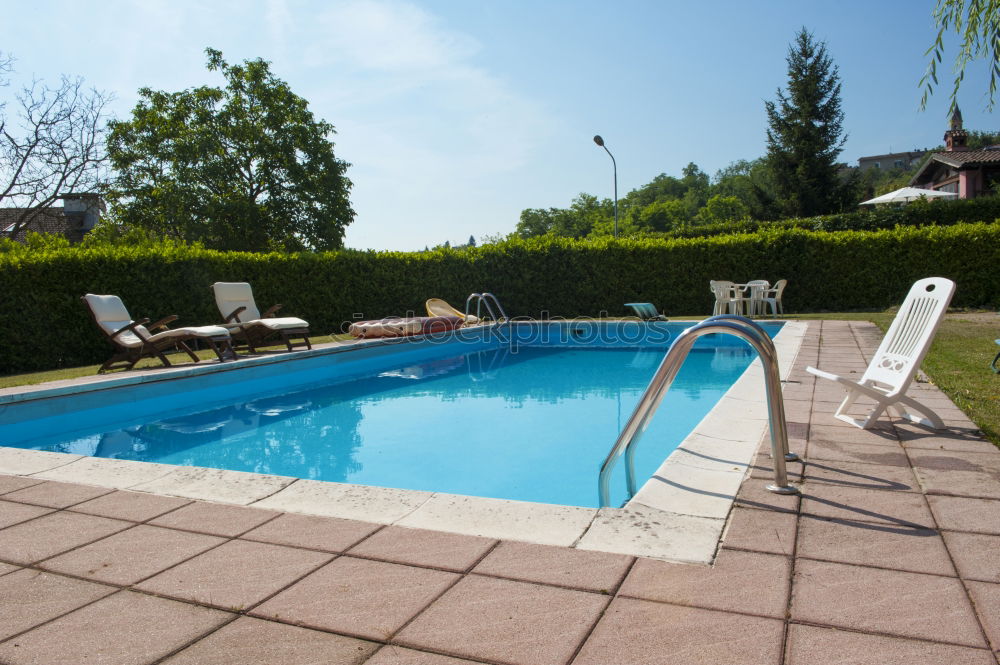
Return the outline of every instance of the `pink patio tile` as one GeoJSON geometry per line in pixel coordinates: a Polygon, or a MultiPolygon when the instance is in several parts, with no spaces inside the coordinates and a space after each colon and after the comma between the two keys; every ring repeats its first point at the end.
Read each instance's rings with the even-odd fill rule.
{"type": "Polygon", "coordinates": [[[10,564],[0,563],[0,576],[1,576],[20,569],[20,567],[10,564]]]}
{"type": "Polygon", "coordinates": [[[573,665],[733,665],[777,665],[780,661],[783,622],[778,620],[625,598],[616,598],[573,661],[573,665]]]}
{"type": "Polygon", "coordinates": [[[379,646],[373,643],[289,625],[247,617],[241,617],[165,661],[163,665],[194,665],[303,664],[358,665],[364,662],[379,646]]]}
{"type": "Polygon", "coordinates": [[[933,430],[904,422],[897,422],[894,426],[904,448],[911,450],[917,450],[921,449],[960,452],[980,452],[989,453],[997,451],[996,446],[986,440],[978,429],[948,428],[941,430],[933,430]]]}
{"type": "Polygon", "coordinates": [[[664,562],[650,559],[638,559],[619,591],[619,596],[631,597],[719,610],[785,618],[791,565],[789,557],[753,552],[721,550],[713,566],[705,566],[664,562]]]}
{"type": "Polygon", "coordinates": [[[898,449],[899,443],[895,430],[890,426],[883,428],[878,427],[867,429],[863,429],[853,426],[846,429],[841,427],[821,424],[813,424],[810,429],[810,441],[821,441],[846,444],[881,446],[890,446],[898,449]]]}
{"type": "Polygon", "coordinates": [[[373,657],[367,661],[364,665],[477,665],[474,661],[409,649],[393,645],[386,645],[373,657]]]}
{"type": "Polygon", "coordinates": [[[4,494],[3,499],[9,501],[15,501],[54,508],[64,508],[108,493],[113,491],[107,488],[59,482],[48,481],[42,483],[4,494]]]}
{"type": "Polygon", "coordinates": [[[816,482],[847,487],[855,487],[865,489],[872,489],[919,492],[920,490],[912,471],[909,466],[881,465],[840,461],[810,460],[806,467],[806,478],[811,483],[816,482]]]}
{"type": "MultiPolygon", "coordinates": [[[[750,469],[750,477],[760,480],[764,480],[766,484],[774,481],[774,471],[769,442],[763,450],[757,454],[750,469]]],[[[801,462],[785,462],[786,472],[789,482],[798,483],[802,481],[804,466],[801,462]]],[[[806,446],[804,442],[789,441],[790,451],[796,453],[805,450],[806,446]]]]}
{"type": "Polygon", "coordinates": [[[0,613],[0,641],[113,593],[113,588],[29,569],[21,569],[0,578],[0,608],[4,608],[0,613]]]}
{"type": "Polygon", "coordinates": [[[766,489],[767,482],[763,479],[753,478],[746,478],[742,484],[734,501],[735,506],[757,509],[794,513],[798,511],[801,499],[799,495],[786,495],[773,493],[766,489]]]}
{"type": "Polygon", "coordinates": [[[786,665],[917,665],[928,664],[995,665],[995,660],[987,650],[890,637],[819,627],[792,624],[789,629],[788,648],[786,656],[786,665]]]}
{"type": "Polygon", "coordinates": [[[914,471],[923,490],[928,494],[1000,499],[1000,472],[994,471],[952,471],[915,467],[914,471]]]}
{"type": "Polygon", "coordinates": [[[981,582],[967,582],[968,589],[975,604],[979,618],[992,648],[1000,654],[1000,585],[981,582]]]}
{"type": "Polygon", "coordinates": [[[343,552],[359,541],[380,528],[380,525],[361,521],[293,514],[281,514],[280,516],[242,535],[241,538],[245,539],[333,552],[343,552]]]}
{"type": "Polygon", "coordinates": [[[816,483],[807,483],[803,491],[802,513],[853,521],[878,523],[902,526],[933,527],[933,522],[923,495],[915,493],[865,489],[816,483]]]}
{"type": "Polygon", "coordinates": [[[0,474],[0,495],[44,482],[43,480],[35,478],[0,474]]]}
{"type": "Polygon", "coordinates": [[[796,566],[790,615],[793,620],[867,632],[873,632],[978,647],[985,646],[975,615],[960,581],[954,578],[799,559],[796,566]]]}
{"type": "Polygon", "coordinates": [[[56,512],[9,527],[0,533],[0,559],[20,563],[33,563],[93,541],[133,526],[133,523],[94,516],[63,512],[56,512]]]}
{"type": "Polygon", "coordinates": [[[927,499],[939,527],[946,530],[973,532],[1000,535],[1000,501],[983,499],[941,496],[928,496],[927,499]]]}
{"type": "Polygon", "coordinates": [[[242,610],[257,603],[307,574],[331,559],[331,555],[299,549],[238,540],[228,542],[138,584],[137,589],[229,609],[242,610]]]}
{"type": "Polygon", "coordinates": [[[41,566],[51,570],[118,585],[132,585],[225,541],[217,537],[145,525],[139,525],[45,561],[41,566]]]}
{"type": "Polygon", "coordinates": [[[730,514],[729,523],[723,536],[722,544],[723,548],[764,552],[787,555],[791,555],[795,544],[796,516],[792,514],[736,507],[730,514]]]}
{"type": "Polygon", "coordinates": [[[277,516],[279,513],[265,510],[232,505],[210,503],[198,501],[150,521],[153,525],[190,530],[219,536],[234,537],[252,529],[277,516]]]}
{"type": "Polygon", "coordinates": [[[945,531],[942,535],[962,579],[1000,583],[1000,536],[995,535],[975,534],[945,531]]]}
{"type": "Polygon", "coordinates": [[[0,499],[0,529],[10,526],[53,512],[52,509],[31,505],[4,501],[0,499]]]}
{"type": "Polygon", "coordinates": [[[870,445],[866,444],[823,441],[814,439],[810,441],[806,449],[805,458],[810,461],[843,462],[851,462],[874,465],[909,467],[909,462],[904,451],[897,445],[870,445]]]}
{"type": "Polygon", "coordinates": [[[138,522],[143,522],[190,503],[189,499],[157,495],[143,492],[116,491],[71,507],[73,511],[138,522]]]}
{"type": "Polygon", "coordinates": [[[624,555],[510,541],[503,541],[474,569],[475,573],[519,580],[612,594],[621,583],[634,559],[624,555]]]}
{"type": "Polygon", "coordinates": [[[253,611],[254,615],[345,634],[383,641],[387,640],[416,614],[422,610],[459,577],[453,573],[343,556],[335,560],[264,603],[253,611]]]}
{"type": "Polygon", "coordinates": [[[392,526],[388,526],[350,550],[350,554],[362,557],[381,559],[398,563],[439,568],[461,572],[469,569],[497,542],[493,539],[428,530],[392,526]]]}
{"type": "Polygon", "coordinates": [[[875,524],[803,516],[799,523],[799,540],[797,556],[847,563],[950,576],[956,574],[941,536],[934,530],[875,524]]]}
{"type": "Polygon", "coordinates": [[[460,657],[526,665],[560,665],[566,663],[594,625],[609,600],[606,596],[596,594],[493,578],[470,576],[463,579],[401,631],[395,640],[402,645],[428,649],[460,657]]]}
{"type": "Polygon", "coordinates": [[[164,656],[214,629],[228,620],[232,615],[218,611],[128,591],[120,592],[73,612],[0,645],[0,662],[11,665],[78,665],[85,663],[108,665],[144,665],[164,656]]]}
{"type": "Polygon", "coordinates": [[[955,451],[945,450],[911,449],[908,453],[911,463],[914,467],[946,471],[993,472],[1000,477],[1000,450],[995,449],[985,452],[955,451]]]}

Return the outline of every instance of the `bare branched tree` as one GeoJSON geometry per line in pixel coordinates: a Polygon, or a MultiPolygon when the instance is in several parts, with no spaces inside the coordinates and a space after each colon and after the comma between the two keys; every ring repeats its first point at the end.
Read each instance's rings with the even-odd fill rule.
{"type": "MultiPolygon", "coordinates": [[[[96,192],[105,178],[107,156],[104,142],[107,120],[106,107],[113,98],[110,94],[85,88],[82,78],[62,77],[59,86],[51,87],[37,80],[23,87],[9,106],[0,101],[0,207],[17,208],[22,212],[6,220],[13,223],[5,235],[12,237],[40,215],[62,195],[72,192],[96,192]]],[[[7,54],[0,54],[0,86],[9,84],[9,75],[13,70],[13,59],[7,54]]]]}

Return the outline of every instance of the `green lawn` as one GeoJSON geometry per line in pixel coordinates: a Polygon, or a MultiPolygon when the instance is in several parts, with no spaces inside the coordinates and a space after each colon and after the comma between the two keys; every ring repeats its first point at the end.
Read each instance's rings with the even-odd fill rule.
{"type": "MultiPolygon", "coordinates": [[[[931,349],[923,364],[923,368],[932,381],[954,401],[983,431],[994,444],[1000,445],[1000,376],[989,369],[989,364],[999,347],[992,341],[1000,337],[1000,315],[988,312],[950,312],[941,325],[931,349]]],[[[94,375],[99,365],[41,372],[0,376],[0,387],[10,387],[94,375]]],[[[789,315],[793,319],[854,320],[872,321],[885,332],[895,313],[823,313],[815,314],[789,315]]],[[[145,360],[136,367],[153,371],[160,366],[160,362],[145,360]]],[[[312,337],[314,343],[332,342],[333,336],[312,337]]],[[[205,359],[214,357],[211,351],[203,351],[198,354],[205,359]]],[[[703,316],[689,317],[697,320],[703,316]]]]}

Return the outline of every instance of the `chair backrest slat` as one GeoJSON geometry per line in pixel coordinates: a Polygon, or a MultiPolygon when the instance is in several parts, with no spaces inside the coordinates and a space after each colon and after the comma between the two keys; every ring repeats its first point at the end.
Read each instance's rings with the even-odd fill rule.
{"type": "Polygon", "coordinates": [[[862,377],[862,383],[874,382],[887,387],[891,393],[904,393],[928,350],[933,337],[954,294],[955,283],[945,278],[933,277],[917,281],[911,288],[905,300],[862,377]]]}

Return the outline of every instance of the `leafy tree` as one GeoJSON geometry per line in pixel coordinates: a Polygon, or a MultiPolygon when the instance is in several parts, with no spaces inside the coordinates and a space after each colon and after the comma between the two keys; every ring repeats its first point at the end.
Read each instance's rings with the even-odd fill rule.
{"type": "MultiPolygon", "coordinates": [[[[15,97],[10,116],[5,102],[0,102],[0,203],[5,207],[17,207],[20,211],[10,220],[13,224],[8,236],[13,237],[65,194],[95,192],[104,181],[107,158],[104,143],[106,120],[105,108],[112,98],[110,94],[84,88],[82,79],[63,77],[58,85],[52,87],[38,80],[23,86],[15,97]]],[[[8,54],[0,53],[0,88],[10,84],[9,77],[13,72],[14,58],[8,54]]]]}
{"type": "Polygon", "coordinates": [[[204,86],[173,93],[144,88],[129,120],[110,123],[109,153],[117,174],[108,191],[114,216],[125,226],[149,229],[164,236],[199,242],[212,249],[251,251],[316,249],[326,250],[342,248],[344,231],[355,215],[348,198],[351,183],[345,175],[348,164],[336,158],[330,137],[335,131],[329,123],[315,119],[306,102],[271,73],[269,62],[259,59],[229,66],[218,50],[206,49],[208,70],[222,73],[227,85],[223,88],[204,86]]]}
{"type": "Polygon", "coordinates": [[[992,111],[1000,73],[1000,0],[938,0],[933,15],[938,32],[935,40],[924,54],[931,56],[926,72],[920,81],[923,91],[920,108],[924,109],[929,98],[938,83],[936,69],[944,51],[943,37],[946,32],[953,32],[960,37],[959,49],[954,62],[955,79],[950,97],[950,111],[954,108],[958,91],[964,78],[965,67],[971,62],[980,59],[986,60],[990,72],[988,94],[987,110],[992,111]]]}
{"type": "Polygon", "coordinates": [[[648,231],[661,232],[684,228],[692,220],[688,205],[681,199],[667,199],[655,202],[643,208],[639,216],[642,228],[648,231]]]}
{"type": "Polygon", "coordinates": [[[714,223],[739,220],[749,217],[749,208],[737,196],[725,196],[717,194],[708,199],[705,206],[698,213],[697,218],[700,223],[714,223]]]}
{"type": "Polygon", "coordinates": [[[468,246],[471,247],[476,247],[476,241],[474,235],[470,235],[469,241],[468,242],[468,246]]]}
{"type": "Polygon", "coordinates": [[[791,217],[805,217],[835,212],[842,208],[845,196],[844,185],[840,182],[836,160],[846,140],[842,130],[843,114],[841,108],[839,71],[828,55],[825,42],[816,42],[804,27],[790,46],[786,60],[788,65],[788,91],[777,90],[777,102],[765,101],[768,119],[767,142],[768,160],[774,179],[777,202],[782,213],[791,217]]]}

